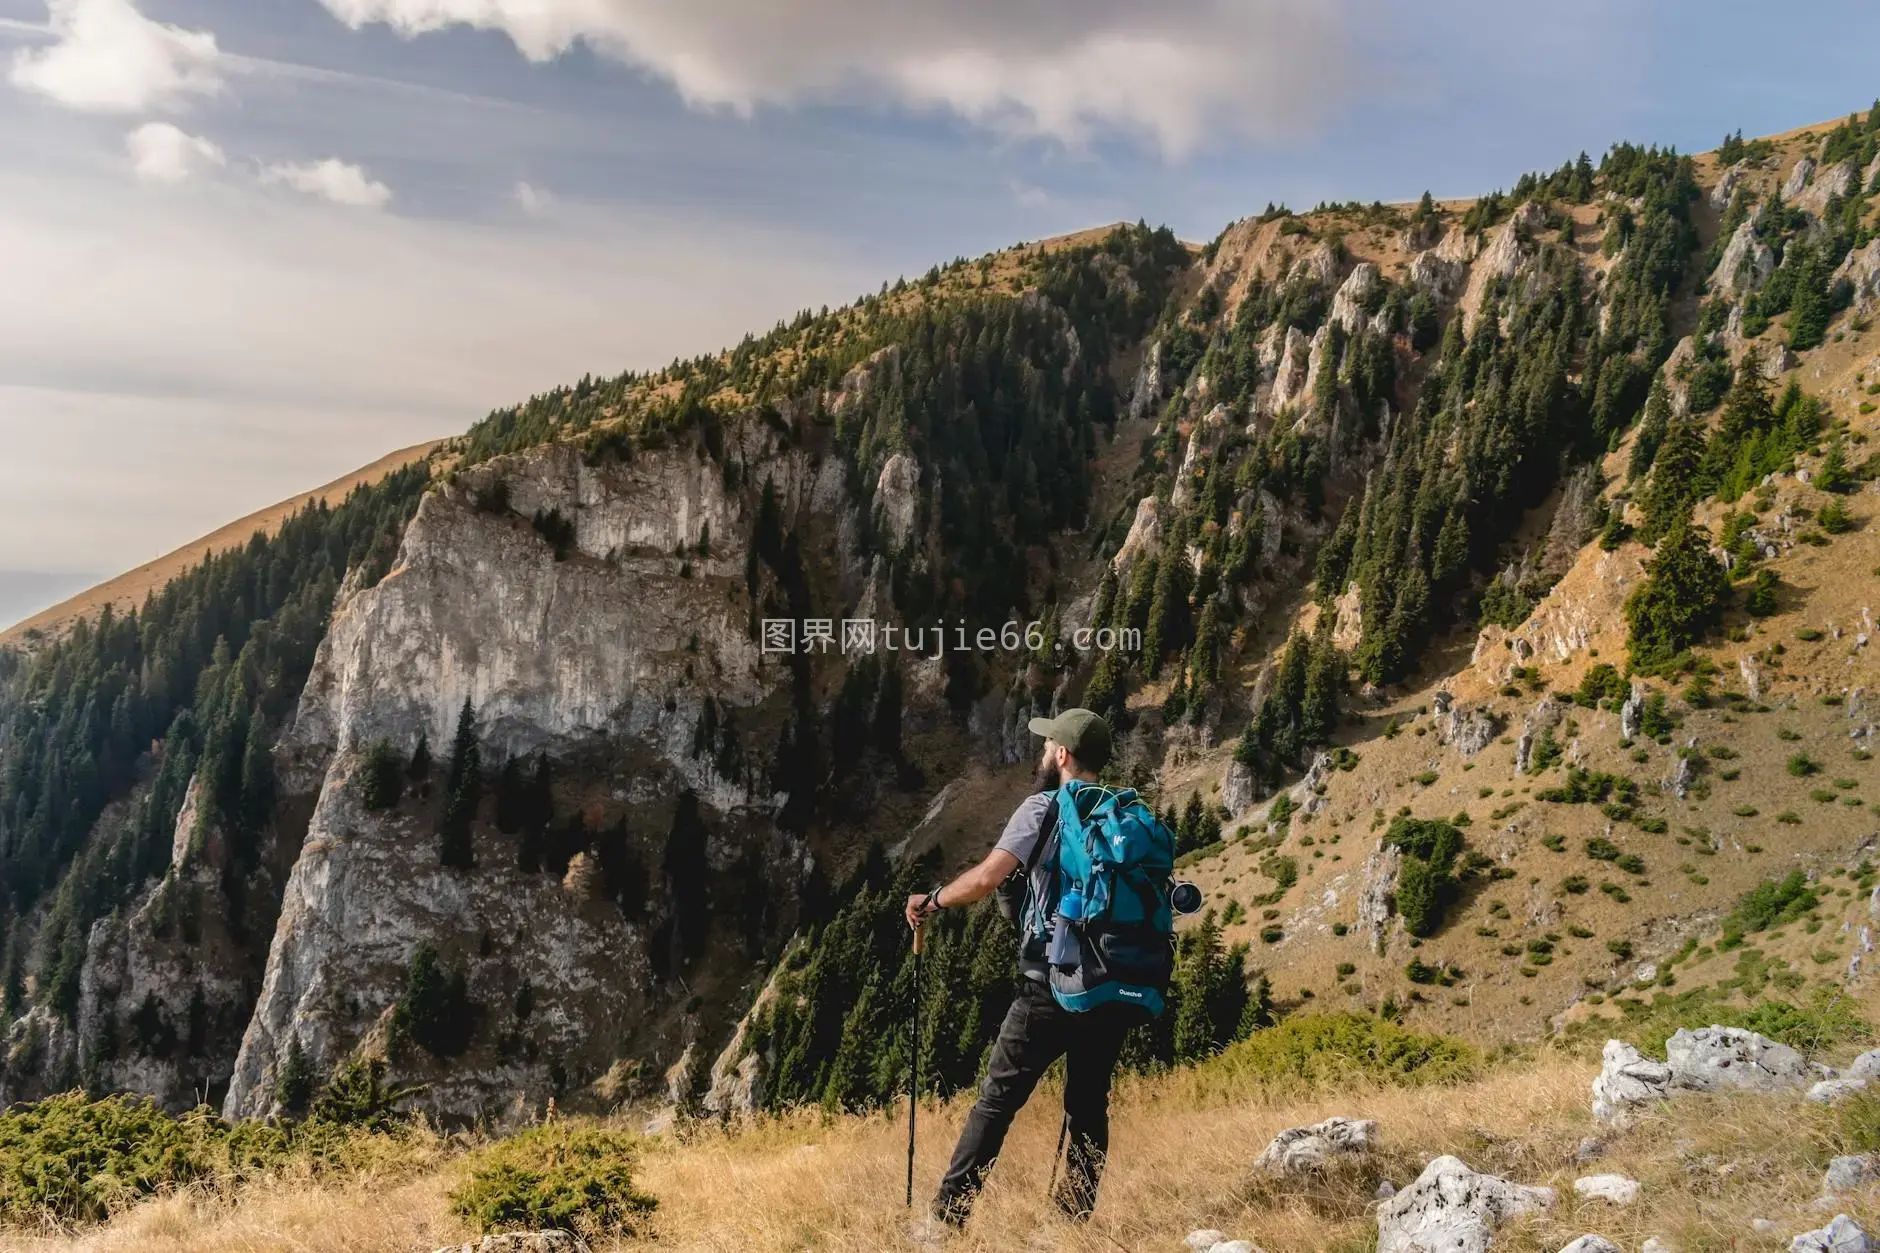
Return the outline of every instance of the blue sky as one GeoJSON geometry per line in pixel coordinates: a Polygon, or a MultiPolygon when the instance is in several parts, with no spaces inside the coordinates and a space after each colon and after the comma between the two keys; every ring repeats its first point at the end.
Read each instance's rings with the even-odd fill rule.
{"type": "Polygon", "coordinates": [[[8,571],[87,576],[127,568],[228,520],[420,438],[460,431],[488,409],[587,372],[609,373],[719,346],[805,306],[835,303],[933,262],[1120,218],[1165,222],[1195,240],[1268,203],[1475,194],[1623,137],[1704,149],[1732,129],[1768,133],[1864,107],[1879,91],[1880,6],[1848,0],[1790,5],[1457,0],[956,0],[76,0],[0,0],[0,532],[0,618],[51,595],[45,581],[6,601],[8,571]]]}

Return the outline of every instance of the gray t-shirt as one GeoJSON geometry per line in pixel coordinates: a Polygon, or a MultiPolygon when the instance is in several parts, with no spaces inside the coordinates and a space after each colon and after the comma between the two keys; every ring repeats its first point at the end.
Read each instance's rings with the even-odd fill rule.
{"type": "MultiPolygon", "coordinates": [[[[1046,840],[1046,847],[1039,850],[1031,876],[1030,888],[1033,899],[1044,899],[1051,889],[1053,858],[1050,844],[1056,837],[1056,823],[1048,833],[1044,828],[1047,813],[1056,794],[1051,792],[1039,792],[1026,797],[1009,818],[995,846],[1017,858],[1021,866],[1030,863],[1041,839],[1046,840]]],[[[1037,982],[1047,982],[1048,971],[1040,953],[1040,960],[1029,960],[1024,951],[1024,938],[1021,934],[1019,960],[1020,972],[1027,978],[1037,982]]]]}

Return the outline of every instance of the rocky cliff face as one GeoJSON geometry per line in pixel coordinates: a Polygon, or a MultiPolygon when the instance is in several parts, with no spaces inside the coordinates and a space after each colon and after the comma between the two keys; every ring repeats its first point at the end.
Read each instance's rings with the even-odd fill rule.
{"type": "MultiPolygon", "coordinates": [[[[598,1080],[634,1055],[664,1048],[641,1033],[654,1001],[651,946],[664,909],[656,903],[640,916],[552,874],[518,869],[517,837],[478,823],[473,870],[440,865],[434,800],[370,812],[362,801],[361,768],[368,747],[383,740],[408,757],[422,740],[443,750],[467,701],[488,764],[539,754],[579,770],[578,812],[589,832],[625,824],[627,852],[643,866],[656,863],[680,791],[691,789],[711,819],[704,860],[721,871],[736,861],[748,828],[766,828],[772,799],[754,772],[727,777],[695,738],[707,703],[748,715],[786,676],[749,636],[742,576],[751,520],[719,464],[688,449],[643,453],[632,462],[589,464],[575,448],[557,444],[481,467],[425,499],[385,580],[342,600],[280,751],[290,779],[317,795],[224,1108],[232,1118],[273,1112],[282,1064],[296,1046],[321,1076],[386,1025],[420,944],[467,970],[469,995],[486,1025],[474,1056],[428,1073],[430,1106],[447,1117],[501,1115],[598,1080]],[[530,520],[555,515],[572,528],[561,554],[530,520]]],[[[728,454],[774,486],[786,517],[839,530],[847,504],[839,472],[754,431],[728,454]]],[[[802,864],[801,849],[764,850],[783,891],[802,864]]]]}

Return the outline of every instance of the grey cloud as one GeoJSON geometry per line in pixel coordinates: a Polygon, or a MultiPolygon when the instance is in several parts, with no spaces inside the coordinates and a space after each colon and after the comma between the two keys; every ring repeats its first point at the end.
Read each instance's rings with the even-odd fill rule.
{"type": "Polygon", "coordinates": [[[1184,155],[1216,131],[1242,136],[1281,134],[1345,97],[1353,85],[1343,0],[970,0],[942,5],[925,0],[732,0],[704,5],[693,0],[321,0],[338,18],[354,27],[383,22],[410,36],[458,25],[503,32],[531,59],[550,59],[581,41],[607,56],[667,79],[692,105],[738,111],[810,101],[883,98],[905,106],[942,110],[1019,136],[1048,137],[1076,145],[1114,132],[1151,140],[1169,155],[1184,155]]]}

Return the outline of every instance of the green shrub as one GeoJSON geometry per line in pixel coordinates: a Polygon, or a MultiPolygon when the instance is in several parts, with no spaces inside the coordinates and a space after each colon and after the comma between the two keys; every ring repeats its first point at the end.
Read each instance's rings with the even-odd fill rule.
{"type": "Polygon", "coordinates": [[[1629,685],[1617,669],[1611,663],[1599,662],[1590,668],[1583,677],[1575,693],[1575,701],[1586,708],[1596,708],[1601,700],[1624,700],[1629,693],[1629,685]]]}
{"type": "Polygon", "coordinates": [[[1322,1015],[1297,1015],[1235,1044],[1195,1069],[1195,1079],[1205,1086],[1230,1088],[1250,1080],[1263,1087],[1332,1088],[1356,1080],[1402,1085],[1458,1082],[1478,1074],[1482,1060],[1474,1048],[1456,1039],[1412,1032],[1382,1017],[1355,1013],[1322,1015]]]}
{"type": "Polygon", "coordinates": [[[150,1195],[215,1177],[227,1168],[227,1126],[204,1110],[185,1119],[172,1118],[146,1097],[118,1096],[94,1102],[78,1091],[15,1107],[0,1118],[0,1221],[13,1226],[50,1219],[65,1223],[96,1223],[124,1205],[150,1195]]]}
{"type": "Polygon", "coordinates": [[[1787,760],[1787,770],[1790,775],[1796,777],[1806,777],[1811,776],[1819,772],[1821,768],[1820,764],[1811,759],[1804,751],[1793,755],[1787,760]]]}
{"type": "MultiPolygon", "coordinates": [[[[396,1161],[415,1161],[416,1156],[398,1135],[378,1135],[320,1119],[277,1125],[225,1122],[206,1106],[178,1117],[168,1114],[145,1096],[117,1095],[94,1101],[77,1091],[13,1106],[0,1116],[0,1226],[78,1225],[98,1222],[141,1199],[186,1187],[223,1187],[279,1171],[293,1163],[319,1174],[367,1168],[382,1169],[396,1161]]],[[[401,1121],[394,1130],[402,1134],[409,1125],[401,1121]]]]}
{"type": "Polygon", "coordinates": [[[636,1142],[634,1136],[589,1125],[558,1122],[535,1127],[478,1151],[472,1158],[468,1178],[450,1194],[451,1210],[486,1233],[551,1229],[571,1231],[589,1239],[638,1234],[657,1201],[634,1187],[631,1170],[636,1142]]]}
{"type": "Polygon", "coordinates": [[[1726,940],[1733,936],[1740,943],[1742,935],[1767,930],[1792,922],[1815,909],[1820,901],[1801,870],[1796,870],[1781,880],[1768,880],[1744,895],[1723,923],[1726,940]]]}
{"type": "Polygon", "coordinates": [[[1658,1057],[1664,1057],[1664,1043],[1677,1029],[1718,1025],[1746,1028],[1808,1054],[1865,1044],[1874,1038],[1874,1029],[1845,997],[1823,989],[1802,1002],[1763,997],[1751,1005],[1732,1004],[1727,992],[1705,986],[1679,994],[1659,993],[1649,1002],[1621,998],[1616,1001],[1625,1016],[1613,1034],[1658,1057]]]}

